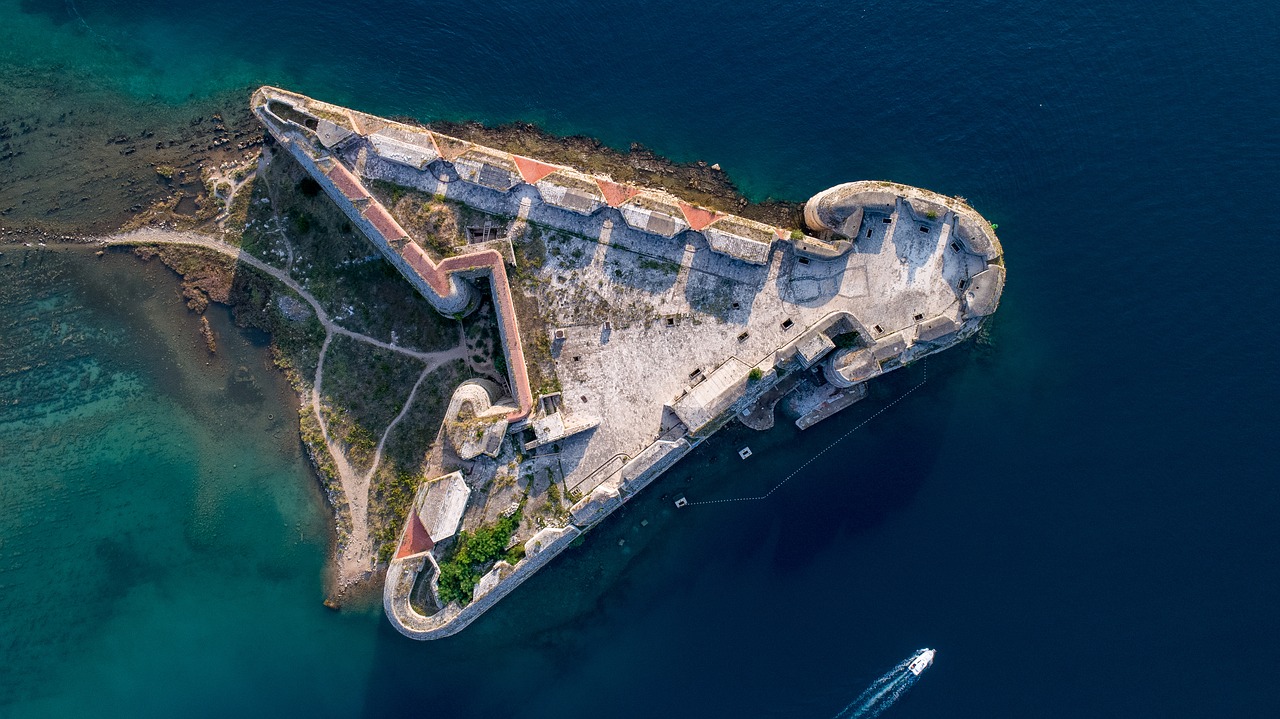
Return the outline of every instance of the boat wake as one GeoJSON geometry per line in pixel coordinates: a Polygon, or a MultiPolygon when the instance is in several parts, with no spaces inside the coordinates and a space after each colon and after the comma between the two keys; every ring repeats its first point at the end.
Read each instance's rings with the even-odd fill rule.
{"type": "Polygon", "coordinates": [[[838,715],[834,719],[872,719],[879,716],[891,706],[909,689],[918,681],[922,672],[931,665],[934,654],[933,649],[922,649],[891,669],[875,681],[838,715]]]}

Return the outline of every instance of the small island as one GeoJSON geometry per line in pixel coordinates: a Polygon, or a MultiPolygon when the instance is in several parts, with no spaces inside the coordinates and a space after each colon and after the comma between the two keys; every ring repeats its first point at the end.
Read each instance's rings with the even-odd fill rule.
{"type": "MultiPolygon", "coordinates": [[[[991,225],[962,199],[890,182],[850,182],[822,191],[803,204],[803,226],[781,226],[743,216],[739,207],[709,208],[670,191],[503,150],[419,126],[373,116],[265,86],[251,100],[274,145],[292,157],[348,222],[441,316],[462,322],[485,304],[496,329],[488,376],[468,378],[451,389],[442,425],[400,519],[399,535],[387,544],[383,602],[388,619],[403,635],[425,641],[457,633],[734,418],[757,430],[773,427],[776,405],[786,397],[803,430],[864,398],[867,381],[971,338],[998,306],[1005,279],[1001,247],[991,225]],[[464,221],[438,222],[440,206],[464,221]]],[[[360,516],[341,542],[371,555],[368,520],[360,516]]]]}

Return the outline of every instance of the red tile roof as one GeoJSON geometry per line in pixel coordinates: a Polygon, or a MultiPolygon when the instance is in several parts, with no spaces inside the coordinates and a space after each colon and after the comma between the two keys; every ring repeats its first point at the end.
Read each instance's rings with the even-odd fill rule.
{"type": "Polygon", "coordinates": [[[718,219],[725,215],[681,202],[679,204],[686,221],[694,231],[700,231],[718,219]]]}
{"type": "Polygon", "coordinates": [[[512,158],[522,177],[526,183],[533,184],[559,169],[557,166],[552,165],[516,155],[512,154],[512,158]]]}
{"type": "Polygon", "coordinates": [[[335,162],[324,173],[343,194],[346,198],[352,201],[368,199],[370,196],[361,183],[340,163],[335,162]]]}
{"type": "Polygon", "coordinates": [[[423,280],[440,296],[447,296],[450,292],[450,285],[447,278],[447,273],[441,272],[422,248],[415,243],[409,241],[400,248],[399,253],[423,280]]]}
{"type": "Polygon", "coordinates": [[[498,313],[513,393],[520,408],[507,416],[508,421],[513,422],[523,419],[529,415],[533,406],[533,401],[514,304],[503,258],[496,250],[488,249],[477,253],[449,258],[441,262],[438,269],[445,272],[484,267],[490,269],[494,303],[498,313]]]}
{"type": "Polygon", "coordinates": [[[594,178],[605,198],[608,205],[615,208],[634,196],[640,192],[638,188],[620,184],[599,178],[594,178]]]}
{"type": "Polygon", "coordinates": [[[408,525],[394,558],[398,559],[428,551],[433,548],[434,544],[426,529],[422,524],[417,512],[410,510],[408,525]]]}
{"type": "Polygon", "coordinates": [[[390,241],[400,239],[408,236],[406,232],[381,204],[375,201],[364,210],[363,215],[383,236],[385,240],[390,241]]]}

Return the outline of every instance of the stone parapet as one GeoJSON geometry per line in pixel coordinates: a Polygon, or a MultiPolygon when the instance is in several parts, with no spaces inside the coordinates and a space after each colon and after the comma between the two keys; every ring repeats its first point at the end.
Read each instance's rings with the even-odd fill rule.
{"type": "Polygon", "coordinates": [[[677,440],[658,440],[645,449],[621,469],[622,482],[620,488],[628,497],[636,494],[692,450],[694,446],[685,437],[677,440]]]}
{"type": "Polygon", "coordinates": [[[596,488],[572,506],[570,510],[570,516],[574,524],[585,527],[592,525],[605,517],[624,502],[617,490],[606,483],[596,488]]]}
{"type": "Polygon", "coordinates": [[[924,189],[890,182],[858,181],[834,186],[815,195],[805,203],[804,214],[806,223],[812,230],[840,232],[845,222],[859,210],[874,209],[891,212],[896,209],[899,198],[906,201],[917,215],[954,213],[956,220],[956,235],[965,245],[968,250],[990,262],[1001,256],[1002,248],[989,222],[963,201],[924,189]]]}

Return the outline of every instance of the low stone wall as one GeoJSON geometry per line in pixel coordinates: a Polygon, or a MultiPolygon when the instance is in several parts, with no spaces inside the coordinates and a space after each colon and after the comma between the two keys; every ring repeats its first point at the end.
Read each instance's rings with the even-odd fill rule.
{"type": "Polygon", "coordinates": [[[693,449],[693,445],[684,437],[674,441],[666,440],[659,440],[644,450],[634,459],[623,467],[621,471],[622,482],[620,488],[628,497],[633,496],[665,472],[693,449]]]}
{"type": "Polygon", "coordinates": [[[571,520],[576,524],[585,527],[596,523],[612,512],[623,503],[622,499],[618,490],[610,485],[610,480],[607,480],[586,496],[573,505],[570,511],[571,520]]]}

